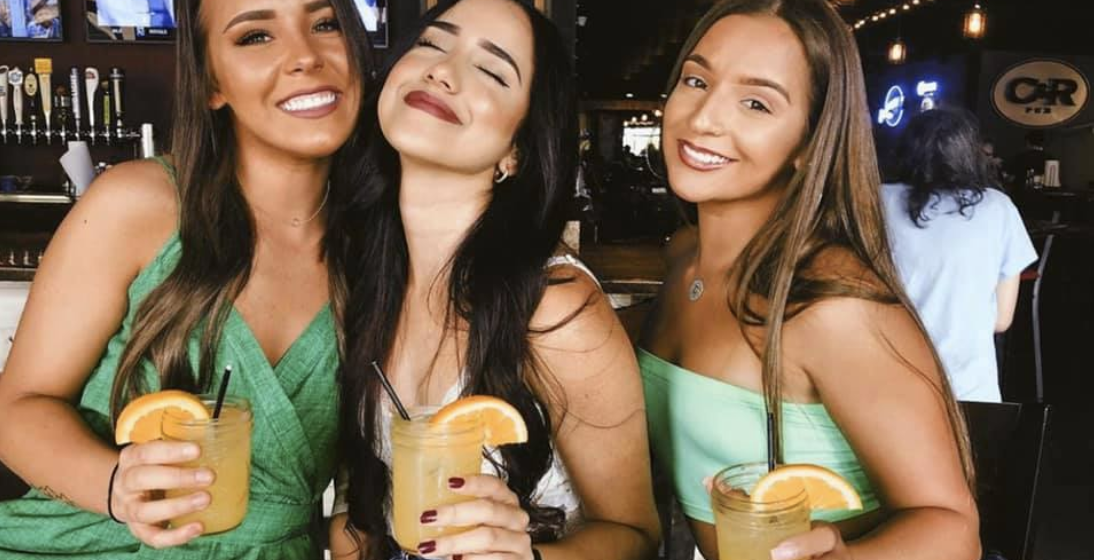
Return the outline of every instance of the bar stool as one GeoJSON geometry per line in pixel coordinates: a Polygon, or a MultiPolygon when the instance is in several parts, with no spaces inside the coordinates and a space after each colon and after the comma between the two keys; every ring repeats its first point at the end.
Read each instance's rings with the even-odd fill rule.
{"type": "MultiPolygon", "coordinates": [[[[1032,295],[1032,323],[1036,392],[1036,402],[1044,403],[1042,340],[1040,317],[1041,306],[1040,301],[1040,291],[1048,261],[1055,238],[1055,229],[1052,229],[1046,236],[1036,268],[1032,268],[1022,272],[1020,276],[1021,281],[1033,280],[1032,295]]],[[[1054,210],[1050,222],[1053,225],[1059,224],[1061,215],[1060,210],[1054,210]]]]}
{"type": "Polygon", "coordinates": [[[977,475],[977,500],[981,518],[980,529],[985,558],[998,558],[1008,560],[1032,560],[1037,532],[1041,518],[1041,499],[1046,482],[1045,470],[1049,466],[1046,450],[1052,414],[1051,405],[1037,404],[961,402],[960,407],[966,419],[977,475]]]}

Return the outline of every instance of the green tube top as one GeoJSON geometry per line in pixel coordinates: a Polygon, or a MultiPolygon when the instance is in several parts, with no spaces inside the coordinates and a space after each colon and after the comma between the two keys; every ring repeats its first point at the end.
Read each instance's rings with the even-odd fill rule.
{"type": "MultiPolygon", "coordinates": [[[[637,356],[643,379],[651,445],[658,466],[671,477],[676,495],[685,514],[690,518],[709,523],[714,521],[709,495],[703,484],[704,479],[731,465],[766,461],[766,421],[763,396],[758,393],[689,371],[638,347],[637,356]]],[[[785,402],[783,408],[783,441],[785,462],[789,464],[805,463],[824,466],[842,475],[856,488],[862,498],[864,511],[833,510],[813,512],[813,519],[834,522],[850,518],[879,508],[878,499],[854,452],[822,404],[801,404],[785,402]]]]}

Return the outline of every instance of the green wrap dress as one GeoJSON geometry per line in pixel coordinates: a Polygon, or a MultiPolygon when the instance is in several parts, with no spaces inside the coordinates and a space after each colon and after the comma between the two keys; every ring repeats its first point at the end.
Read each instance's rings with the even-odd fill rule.
{"type": "MultiPolygon", "coordinates": [[[[202,536],[181,547],[155,550],[135,540],[125,525],[117,524],[107,517],[52,500],[33,489],[19,499],[0,503],[0,559],[15,559],[53,557],[71,559],[237,559],[292,560],[323,557],[314,536],[321,495],[334,475],[338,404],[336,372],[339,360],[334,320],[329,305],[323,308],[275,366],[270,364],[249,326],[234,308],[227,320],[215,364],[218,373],[228,364],[234,366],[228,394],[249,399],[254,415],[249,509],[241,527],[218,535],[202,536]]],[[[111,386],[140,301],[166,278],[178,262],[183,247],[175,234],[133,282],[128,291],[128,310],[119,331],[111,338],[100,361],[85,385],[76,410],[103,441],[113,441],[109,412],[111,386]]],[[[146,360],[141,369],[152,389],[159,388],[158,373],[146,360]]],[[[195,332],[190,341],[190,355],[196,371],[199,333],[195,332]]],[[[219,374],[212,387],[219,386],[219,374]]]]}

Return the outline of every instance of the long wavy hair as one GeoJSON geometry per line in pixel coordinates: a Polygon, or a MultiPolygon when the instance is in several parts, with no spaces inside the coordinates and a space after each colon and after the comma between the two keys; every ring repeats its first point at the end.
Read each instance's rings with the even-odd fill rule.
{"type": "Polygon", "coordinates": [[[981,135],[976,117],[966,109],[946,108],[924,112],[911,119],[899,140],[893,154],[893,180],[910,185],[906,209],[910,219],[919,227],[925,227],[930,219],[929,210],[944,197],[951,197],[958,205],[958,212],[968,218],[973,207],[983,200],[985,190],[997,186],[991,162],[983,151],[981,135]]]}
{"type": "MultiPolygon", "coordinates": [[[[446,337],[459,328],[466,333],[467,347],[459,355],[465,395],[495,395],[517,407],[529,428],[528,444],[501,447],[498,469],[531,517],[532,538],[545,541],[557,536],[563,521],[562,511],[536,505],[532,493],[552,463],[552,421],[545,400],[557,396],[552,376],[539,364],[530,342],[530,321],[549,283],[544,266],[558,247],[565,221],[564,207],[574,184],[577,148],[576,100],[570,56],[555,26],[536,10],[514,0],[529,18],[533,31],[535,73],[531,82],[530,107],[512,141],[521,157],[515,175],[494,188],[490,202],[448,261],[446,337]]],[[[342,374],[342,431],[341,452],[349,473],[349,526],[375,538],[369,547],[375,559],[389,552],[383,541],[388,532],[386,513],[390,507],[390,469],[381,459],[381,385],[369,364],[386,364],[391,356],[408,281],[408,249],[398,202],[401,171],[398,154],[382,135],[376,112],[379,90],[368,98],[361,126],[368,138],[368,179],[358,193],[355,220],[360,226],[353,242],[355,259],[350,268],[350,296],[346,311],[346,358],[342,374]]],[[[423,30],[460,0],[444,0],[424,15],[416,27],[395,49],[378,81],[385,82],[393,65],[415,45],[423,30]]]]}
{"type": "MultiPolygon", "coordinates": [[[[800,151],[802,164],[792,171],[786,194],[770,218],[743,250],[734,268],[739,274],[730,276],[729,307],[745,326],[764,328],[760,344],[747,337],[762,362],[763,391],[768,411],[775,417],[777,457],[782,458],[782,325],[814,303],[832,297],[853,297],[903,306],[915,319],[926,342],[931,341],[901,285],[890,254],[879,198],[880,179],[858,49],[845,23],[826,0],[722,0],[709,10],[696,26],[683,47],[667,86],[670,93],[677,85],[686,58],[715,23],[733,14],[766,15],[780,18],[790,26],[803,45],[811,73],[809,138],[800,151]],[[815,270],[816,259],[824,250],[836,248],[850,252],[877,278],[877,282],[866,282],[815,270]]],[[[964,420],[945,374],[941,373],[937,391],[943,401],[967,482],[973,486],[974,469],[964,420]]],[[[931,349],[938,372],[945,371],[932,344],[931,349]]],[[[695,215],[695,206],[686,204],[691,215],[695,215]]]]}
{"type": "MultiPolygon", "coordinates": [[[[172,143],[179,200],[179,238],[183,249],[178,264],[162,284],[149,293],[136,312],[130,338],[122,354],[111,395],[111,411],[115,418],[128,400],[151,389],[140,372],[143,360],[149,360],[159,373],[161,386],[197,392],[209,391],[214,374],[215,358],[225,322],[240,292],[248,282],[252,269],[256,237],[254,216],[237,182],[237,144],[229,106],[213,112],[207,104],[217,85],[207,55],[207,33],[201,15],[202,0],[180,0],[175,4],[178,28],[175,109],[172,143]],[[198,372],[191,367],[188,341],[195,332],[200,333],[198,372]]],[[[323,257],[328,267],[331,305],[336,317],[342,317],[347,290],[345,276],[347,243],[345,211],[360,179],[350,162],[360,159],[362,141],[354,135],[332,158],[326,229],[322,244],[323,257]]],[[[361,91],[369,91],[372,55],[365,28],[350,0],[330,0],[347,44],[347,56],[361,91]]]]}

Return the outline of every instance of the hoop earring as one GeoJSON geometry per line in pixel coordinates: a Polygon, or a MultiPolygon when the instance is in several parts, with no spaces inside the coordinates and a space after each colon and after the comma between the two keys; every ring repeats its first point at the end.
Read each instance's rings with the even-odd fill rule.
{"type": "Polygon", "coordinates": [[[510,176],[508,170],[496,169],[494,176],[494,180],[495,184],[500,184],[507,180],[510,176]]]}

